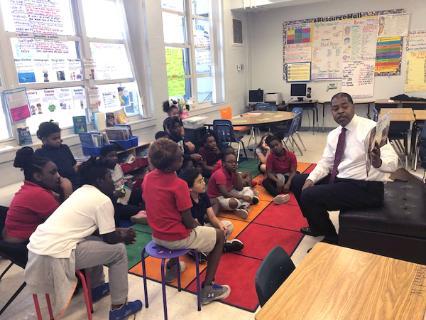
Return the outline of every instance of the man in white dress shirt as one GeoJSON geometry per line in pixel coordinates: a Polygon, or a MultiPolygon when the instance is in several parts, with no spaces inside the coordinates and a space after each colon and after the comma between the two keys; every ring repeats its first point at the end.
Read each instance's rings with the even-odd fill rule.
{"type": "Polygon", "coordinates": [[[337,233],[329,217],[328,210],[355,209],[378,207],[383,206],[384,190],[384,182],[388,180],[389,174],[397,169],[398,157],[389,143],[381,148],[375,147],[371,153],[372,166],[367,177],[366,162],[365,139],[372,128],[376,125],[375,121],[355,115],[352,97],[348,94],[343,92],[335,94],[331,100],[331,111],[334,119],[340,126],[333,130],[327,136],[327,143],[321,159],[314,170],[308,175],[297,175],[292,181],[292,190],[296,197],[303,213],[309,223],[309,227],[300,228],[302,233],[313,236],[325,236],[323,242],[337,243],[337,233]]]}

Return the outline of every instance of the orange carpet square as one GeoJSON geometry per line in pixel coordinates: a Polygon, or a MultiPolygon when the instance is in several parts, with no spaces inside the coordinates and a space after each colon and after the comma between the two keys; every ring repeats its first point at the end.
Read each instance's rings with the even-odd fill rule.
{"type": "MultiPolygon", "coordinates": [[[[192,280],[196,278],[195,263],[190,257],[184,256],[180,257],[180,261],[185,262],[186,267],[185,271],[181,275],[181,283],[183,289],[190,284],[192,280]]],[[[147,273],[148,278],[156,281],[161,282],[161,259],[150,257],[145,259],[146,263],[147,273]]],[[[131,273],[142,277],[142,263],[140,262],[128,271],[131,273]]],[[[200,273],[206,268],[207,264],[200,264],[200,273]]],[[[170,284],[171,285],[177,288],[177,279],[170,284]]]]}
{"type": "Polygon", "coordinates": [[[298,162],[297,165],[297,171],[301,172],[299,173],[304,173],[304,171],[310,167],[312,163],[298,162]]]}
{"type": "Polygon", "coordinates": [[[233,219],[227,218],[219,219],[222,220],[227,220],[233,223],[234,229],[230,236],[229,235],[229,239],[233,239],[237,237],[247,226],[249,223],[248,221],[244,221],[233,219]]]}

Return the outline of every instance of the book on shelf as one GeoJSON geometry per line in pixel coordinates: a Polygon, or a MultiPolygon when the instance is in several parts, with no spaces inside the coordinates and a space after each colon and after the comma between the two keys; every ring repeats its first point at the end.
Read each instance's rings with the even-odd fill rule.
{"type": "Polygon", "coordinates": [[[18,143],[20,146],[29,145],[33,143],[30,131],[28,127],[24,127],[20,128],[17,128],[18,143]]]}
{"type": "Polygon", "coordinates": [[[115,126],[116,127],[107,128],[105,131],[107,135],[109,140],[129,140],[131,136],[131,130],[125,127],[121,127],[115,126]]]}
{"type": "Polygon", "coordinates": [[[101,112],[97,112],[93,114],[94,120],[94,124],[97,131],[104,131],[106,128],[106,122],[105,113],[101,112]]]}
{"type": "Polygon", "coordinates": [[[114,112],[107,112],[106,115],[106,127],[114,127],[116,125],[115,116],[114,112]]]}
{"type": "Polygon", "coordinates": [[[86,116],[73,116],[73,123],[74,133],[77,134],[85,132],[87,132],[87,123],[86,116]]]}
{"type": "Polygon", "coordinates": [[[127,116],[124,110],[124,108],[122,108],[119,110],[114,112],[115,118],[115,123],[118,124],[126,124],[128,120],[127,116]]]}

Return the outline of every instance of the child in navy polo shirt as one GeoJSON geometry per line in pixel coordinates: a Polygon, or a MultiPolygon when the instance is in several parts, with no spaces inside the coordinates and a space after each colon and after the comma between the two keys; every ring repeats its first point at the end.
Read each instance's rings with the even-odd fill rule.
{"type": "Polygon", "coordinates": [[[274,197],[273,202],[276,204],[282,204],[288,202],[291,183],[293,178],[296,174],[297,162],[296,156],[291,152],[284,148],[282,141],[279,137],[273,135],[266,138],[266,142],[270,148],[270,152],[267,158],[266,165],[266,170],[267,178],[263,180],[263,185],[268,192],[274,197]]]}
{"type": "Polygon", "coordinates": [[[42,147],[34,152],[36,156],[47,158],[56,164],[59,174],[63,177],[67,178],[71,181],[74,190],[79,187],[76,161],[70,149],[66,144],[62,144],[61,134],[61,130],[57,124],[52,121],[41,123],[37,132],[37,136],[42,142],[42,147]]]}
{"type": "MultiPolygon", "coordinates": [[[[190,189],[190,193],[192,204],[191,212],[194,219],[198,221],[200,225],[205,225],[220,229],[225,233],[225,239],[228,239],[234,228],[232,222],[228,220],[219,220],[216,215],[212,207],[209,199],[206,193],[206,184],[203,177],[196,168],[189,168],[180,172],[179,177],[187,182],[188,186],[190,189]]],[[[227,240],[224,245],[224,252],[240,251],[244,247],[242,242],[236,238],[231,240],[227,240]]]]}
{"type": "MultiPolygon", "coordinates": [[[[208,261],[205,280],[202,285],[201,296],[202,304],[207,304],[213,301],[226,298],[230,292],[229,286],[213,283],[219,262],[222,254],[225,236],[222,230],[200,225],[192,216],[191,211],[192,203],[187,183],[176,175],[176,171],[181,168],[183,161],[183,154],[178,144],[165,137],[152,142],[148,153],[149,161],[155,169],[147,174],[143,181],[142,187],[146,208],[148,222],[152,229],[152,240],[159,245],[173,250],[186,248],[208,253],[207,260],[208,261]]],[[[167,262],[166,281],[172,281],[177,275],[178,270],[177,259],[172,259],[167,262]]]]}

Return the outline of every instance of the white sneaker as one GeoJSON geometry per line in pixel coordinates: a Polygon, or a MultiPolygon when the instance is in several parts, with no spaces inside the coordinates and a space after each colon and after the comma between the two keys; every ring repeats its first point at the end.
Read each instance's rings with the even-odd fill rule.
{"type": "Polygon", "coordinates": [[[278,205],[287,203],[290,199],[290,195],[288,194],[280,194],[273,198],[273,203],[278,205]]]}

